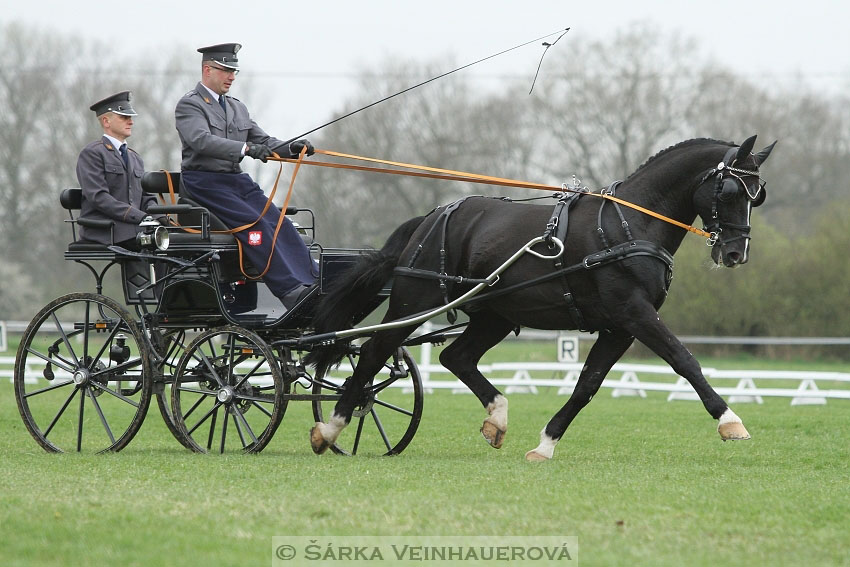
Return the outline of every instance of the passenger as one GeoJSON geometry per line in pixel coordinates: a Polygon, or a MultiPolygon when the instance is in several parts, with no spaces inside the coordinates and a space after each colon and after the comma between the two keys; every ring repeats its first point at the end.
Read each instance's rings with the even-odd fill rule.
{"type": "MultiPolygon", "coordinates": [[[[284,158],[296,157],[305,146],[307,155],[313,155],[313,147],[307,139],[288,143],[270,136],[253,121],[244,103],[228,94],[239,69],[237,54],[242,45],[235,43],[227,43],[197,49],[202,54],[201,81],[178,101],[175,112],[176,126],[182,145],[181,179],[186,194],[210,210],[230,229],[254,222],[260,217],[268,198],[249,175],[241,171],[240,162],[246,156],[266,162],[273,152],[284,158]]],[[[273,204],[254,227],[236,233],[246,257],[258,271],[264,270],[271,255],[270,266],[263,279],[270,290],[289,310],[308,295],[316,282],[316,271],[309,250],[290,221],[286,218],[274,243],[274,232],[281,213],[273,204]]]]}
{"type": "MultiPolygon", "coordinates": [[[[80,218],[115,221],[112,229],[80,226],[80,240],[109,245],[114,244],[137,251],[136,235],[143,229],[138,224],[147,216],[146,207],[157,203],[154,196],[143,194],[141,184],[144,167],[141,157],[126,145],[125,140],[132,134],[133,118],[137,114],[131,105],[131,91],[122,91],[91,105],[90,110],[94,111],[103,130],[102,138],[87,145],[81,152],[77,161],[76,172],[82,193],[80,218]]],[[[157,219],[164,223],[167,216],[158,214],[157,219]]]]}

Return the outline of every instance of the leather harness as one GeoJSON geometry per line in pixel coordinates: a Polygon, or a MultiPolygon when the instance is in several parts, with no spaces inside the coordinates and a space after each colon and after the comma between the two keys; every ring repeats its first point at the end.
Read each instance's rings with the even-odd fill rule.
{"type": "MultiPolygon", "coordinates": [[[[673,256],[663,248],[650,241],[635,239],[617,201],[612,201],[628,241],[611,246],[602,225],[602,214],[608,199],[602,199],[599,210],[596,231],[603,246],[602,250],[586,255],[580,263],[569,266],[564,265],[563,254],[554,261],[554,270],[548,274],[475,296],[463,304],[463,308],[558,278],[563,288],[563,297],[569,314],[576,328],[582,331],[590,331],[568,285],[567,275],[583,270],[591,270],[632,257],[647,256],[661,260],[667,267],[666,286],[668,290],[672,278],[673,256]]],[[[476,285],[486,280],[465,277],[446,273],[446,251],[445,247],[448,219],[470,196],[458,200],[445,207],[418,245],[407,266],[396,267],[393,274],[438,281],[443,296],[444,304],[448,303],[448,290],[446,282],[476,285]],[[440,227],[440,271],[429,270],[413,267],[426,244],[440,227]]],[[[565,244],[569,227],[569,213],[581,196],[592,194],[586,191],[564,193],[554,207],[552,215],[547,223],[543,236],[550,243],[555,237],[565,244]]],[[[611,184],[604,192],[612,197],[621,182],[617,181],[611,184]]],[[[456,313],[448,312],[448,320],[453,323],[456,319],[456,313]]],[[[503,197],[488,197],[509,201],[503,197]]]]}

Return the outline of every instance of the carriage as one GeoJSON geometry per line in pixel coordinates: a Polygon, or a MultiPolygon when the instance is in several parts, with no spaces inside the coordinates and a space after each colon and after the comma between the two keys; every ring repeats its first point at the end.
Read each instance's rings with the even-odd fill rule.
{"type": "MultiPolygon", "coordinates": [[[[170,232],[166,249],[162,229],[140,236],[146,245],[162,248],[136,253],[116,247],[71,243],[65,257],[90,269],[97,292],[68,294],[43,307],[25,332],[18,351],[14,378],[17,402],[27,428],[46,450],[120,450],[140,428],[153,395],[169,429],[184,446],[196,452],[260,451],[269,443],[290,401],[310,401],[316,422],[309,435],[314,452],[397,454],[409,444],[421,419],[424,385],[407,347],[454,338],[440,354],[441,363],[471,389],[488,413],[480,431],[491,446],[501,448],[507,429],[507,400],[477,368],[482,355],[519,327],[599,331],[571,397],[540,432],[540,444],[525,455],[529,461],[547,460],[574,418],[596,393],[610,369],[636,339],[649,347],[692,385],[724,440],[750,438],[741,420],[707,382],[699,364],[657,314],[670,288],[674,254],[688,231],[706,236],[713,262],[732,268],[748,261],[752,211],[767,198],[759,170],[776,143],[754,153],[755,135],[740,144],[703,138],[684,141],[657,153],[627,178],[598,191],[564,184],[554,207],[484,197],[464,198],[401,224],[380,250],[328,249],[315,243],[315,218],[310,210],[291,209],[288,214],[310,217],[301,232],[310,240],[319,275],[319,287],[287,312],[252,275],[238,268],[239,246],[214,216],[187,197],[149,212],[175,214],[183,230],[170,232]],[[105,272],[119,265],[125,303],[136,311],[133,315],[102,293],[105,272]],[[416,338],[418,325],[445,312],[451,324],[457,309],[469,320],[416,338]],[[390,301],[381,323],[360,325],[389,295],[390,301]],[[705,224],[703,231],[690,225],[698,216],[705,224]],[[99,271],[92,263],[107,262],[99,271]]],[[[512,180],[427,168],[430,177],[511,185],[512,180]]],[[[177,174],[146,173],[144,191],[165,194],[177,174]]],[[[62,193],[62,206],[72,211],[79,207],[79,190],[62,193]]],[[[71,216],[71,225],[93,221],[71,216]]],[[[545,188],[520,181],[515,186],[545,188]]]]}
{"type": "MultiPolygon", "coordinates": [[[[344,375],[314,378],[301,360],[312,344],[303,340],[310,330],[311,310],[340,272],[357,260],[362,250],[323,248],[315,239],[315,216],[310,209],[287,208],[315,259],[319,284],[312,294],[287,311],[247,267],[242,273],[236,238],[207,210],[183,195],[175,205],[159,205],[148,212],[168,214],[177,219],[180,229],[151,228],[140,236],[142,251],[77,241],[77,223],[108,228],[111,222],[79,218],[81,189],[65,189],[60,196],[61,205],[69,211],[72,239],[64,258],[87,267],[94,280],[94,292],[64,294],[41,309],[24,332],[17,355],[14,379],[17,403],[25,425],[37,442],[47,451],[118,451],[126,446],[141,427],[153,398],[170,432],[182,445],[196,452],[260,452],[271,440],[291,401],[309,401],[315,419],[320,422],[345,386],[344,375]],[[103,295],[105,280],[113,268],[119,270],[124,303],[103,295]]],[[[332,446],[335,452],[394,454],[403,451],[417,430],[423,407],[422,381],[414,359],[404,345],[387,360],[384,369],[362,395],[356,414],[359,423],[355,435],[332,446]]],[[[179,173],[146,172],[141,183],[145,193],[165,194],[169,184],[179,192],[179,173]]],[[[364,310],[375,309],[390,293],[387,286],[364,310]]],[[[347,356],[349,364],[356,363],[359,348],[353,343],[347,356]]]]}

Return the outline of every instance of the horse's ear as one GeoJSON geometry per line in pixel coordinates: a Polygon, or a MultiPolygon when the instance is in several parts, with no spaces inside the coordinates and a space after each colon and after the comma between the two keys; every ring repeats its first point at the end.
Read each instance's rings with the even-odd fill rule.
{"type": "Polygon", "coordinates": [[[778,140],[772,143],[757,153],[754,157],[755,162],[758,167],[767,159],[778,140]]]}
{"type": "Polygon", "coordinates": [[[753,135],[742,143],[738,150],[735,160],[740,163],[744,161],[748,157],[752,150],[756,139],[757,135],[753,135]]]}

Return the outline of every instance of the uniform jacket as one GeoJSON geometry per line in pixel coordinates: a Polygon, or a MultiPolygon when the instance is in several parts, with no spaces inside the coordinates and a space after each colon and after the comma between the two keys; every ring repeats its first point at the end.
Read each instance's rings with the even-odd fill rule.
{"type": "Polygon", "coordinates": [[[222,173],[241,173],[239,163],[243,157],[241,152],[245,142],[265,144],[282,157],[293,157],[288,147],[283,141],[270,136],[251,118],[246,106],[238,99],[225,95],[227,110],[226,116],[219,103],[202,84],[198,83],[195,88],[184,95],[177,104],[175,112],[176,126],[182,145],[182,158],[181,169],[222,173]]]}
{"type": "Polygon", "coordinates": [[[128,147],[128,163],[126,167],[118,149],[104,136],[99,140],[88,144],[80,153],[76,169],[77,176],[82,192],[81,217],[92,219],[107,219],[115,221],[111,236],[109,229],[99,229],[80,227],[81,239],[106,244],[134,238],[139,230],[138,224],[146,216],[145,209],[156,202],[154,195],[144,195],[141,186],[141,179],[144,172],[144,165],[140,156],[128,147]]]}

